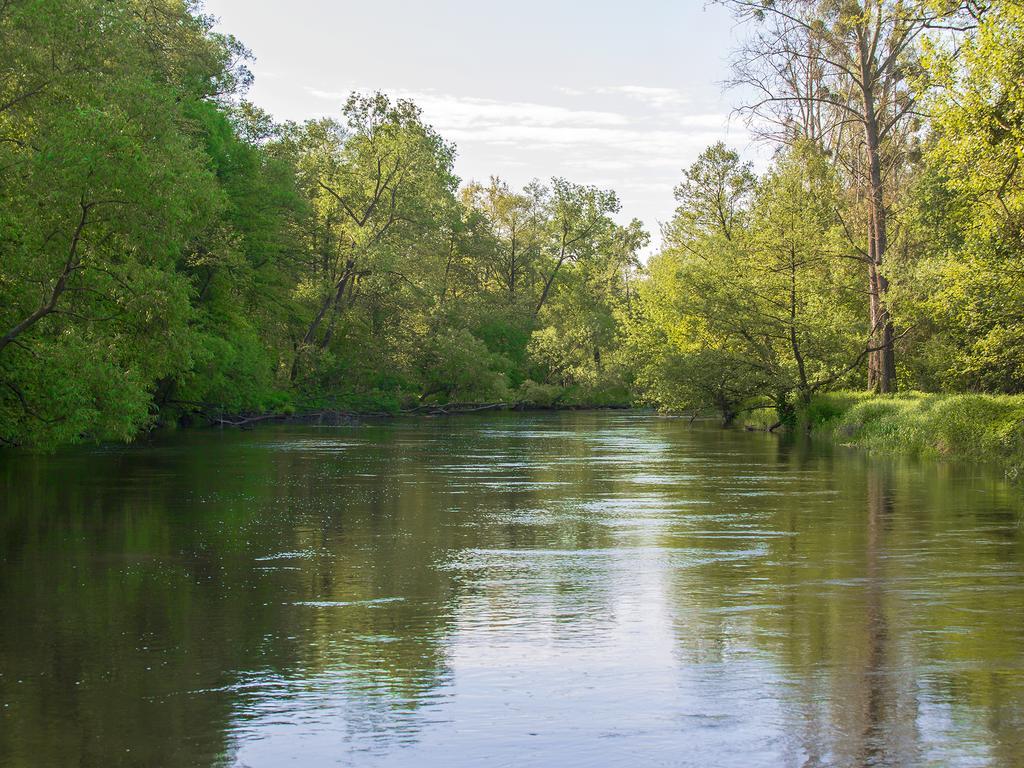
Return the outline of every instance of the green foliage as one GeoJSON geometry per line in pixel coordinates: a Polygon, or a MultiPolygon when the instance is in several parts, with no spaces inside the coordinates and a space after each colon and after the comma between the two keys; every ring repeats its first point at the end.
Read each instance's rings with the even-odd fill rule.
{"type": "Polygon", "coordinates": [[[516,402],[524,406],[546,408],[554,407],[564,398],[564,389],[556,385],[542,384],[526,379],[516,391],[516,402]]]}
{"type": "Polygon", "coordinates": [[[735,153],[719,145],[709,148],[685,174],[685,182],[676,190],[680,205],[669,229],[669,247],[649,263],[646,279],[637,287],[638,304],[626,319],[626,334],[638,367],[636,378],[648,401],[670,410],[718,408],[728,422],[755,396],[769,397],[782,415],[795,404],[846,379],[863,358],[869,333],[863,322],[861,275],[838,233],[840,203],[837,177],[825,158],[810,144],[800,144],[779,158],[771,171],[758,181],[735,153]]]}
{"type": "Polygon", "coordinates": [[[527,319],[505,308],[497,307],[493,312],[482,318],[472,328],[473,335],[483,341],[489,352],[499,356],[508,362],[507,374],[509,386],[516,388],[523,382],[529,362],[527,351],[531,336],[527,319]]]}
{"type": "Polygon", "coordinates": [[[183,130],[190,101],[207,97],[214,84],[234,81],[224,66],[231,55],[182,4],[169,3],[153,15],[136,13],[133,5],[66,0],[54,3],[11,2],[0,16],[0,67],[3,71],[0,120],[0,200],[0,440],[11,443],[53,443],[80,439],[129,438],[152,418],[147,404],[155,381],[188,365],[188,327],[191,317],[187,281],[174,270],[182,249],[220,210],[221,197],[201,151],[183,130]]]}
{"type": "MultiPolygon", "coordinates": [[[[899,56],[877,61],[882,177],[867,184],[860,138],[844,129],[854,102],[843,112],[825,80],[847,82],[832,70],[812,85],[830,107],[813,116],[781,111],[783,142],[763,175],[719,142],[685,170],[661,249],[642,266],[638,255],[650,241],[639,222],[619,223],[620,201],[613,191],[556,178],[514,189],[498,178],[462,186],[453,171],[455,148],[426,123],[417,105],[380,94],[353,94],[334,117],[280,125],[241,96],[252,77],[242,65],[249,53],[184,0],[13,0],[0,8],[0,366],[0,442],[42,446],[84,440],[129,439],[154,425],[220,415],[333,409],[375,413],[456,402],[506,403],[532,407],[650,405],[670,411],[719,411],[726,421],[853,430],[872,441],[965,451],[973,422],[1001,425],[983,439],[985,456],[1016,440],[1009,400],[864,399],[824,393],[878,381],[879,335],[899,329],[899,382],[922,390],[1024,392],[1024,297],[1020,266],[1024,212],[1024,10],[1009,0],[991,3],[949,49],[899,3],[878,8],[896,20],[883,36],[911,35],[899,56]],[[930,99],[928,124],[911,124],[912,106],[930,99]],[[885,260],[877,235],[888,226],[885,260]]],[[[866,21],[843,8],[765,5],[766,19],[787,8],[818,19],[805,42],[849,47],[866,21]]],[[[927,6],[937,19],[952,18],[953,8],[927,6]]]]}
{"type": "Polygon", "coordinates": [[[281,125],[239,96],[252,77],[241,65],[249,53],[232,37],[218,34],[188,1],[68,0],[46,3],[15,0],[0,11],[0,318],[0,441],[45,446],[85,439],[127,439],[156,423],[224,414],[328,408],[389,412],[424,401],[515,400],[514,390],[532,374],[565,384],[564,368],[598,398],[603,381],[617,382],[597,361],[616,347],[614,313],[646,237],[636,224],[621,228],[608,217],[619,208],[614,193],[557,179],[515,193],[496,178],[487,189],[470,184],[460,198],[452,168],[454,149],[423,121],[416,105],[379,94],[350,96],[339,118],[281,125]],[[530,355],[534,331],[551,340],[544,354],[530,355]]]}
{"type": "Polygon", "coordinates": [[[838,392],[815,397],[801,413],[801,419],[811,433],[828,437],[842,443],[879,451],[909,453],[923,456],[961,458],[1000,463],[1016,474],[1024,465],[1024,397],[1010,396],[962,394],[947,395],[912,392],[881,398],[858,392],[838,392]]]}
{"type": "Polygon", "coordinates": [[[918,253],[894,271],[894,283],[900,290],[902,320],[916,329],[917,354],[912,366],[920,385],[958,390],[981,390],[1010,393],[1024,393],[1024,325],[1020,309],[1024,304],[1019,258],[1024,248],[1024,148],[1024,9],[1017,2],[995,2],[987,8],[976,31],[958,49],[959,59],[941,47],[932,47],[929,65],[942,87],[934,91],[929,109],[933,116],[924,169],[914,189],[914,225],[918,232],[918,253]]]}
{"type": "Polygon", "coordinates": [[[482,402],[506,400],[507,396],[507,385],[504,372],[509,366],[508,360],[499,355],[491,352],[483,341],[474,336],[467,329],[448,329],[431,337],[427,342],[419,358],[420,379],[425,387],[420,399],[441,396],[444,401],[482,402]]]}

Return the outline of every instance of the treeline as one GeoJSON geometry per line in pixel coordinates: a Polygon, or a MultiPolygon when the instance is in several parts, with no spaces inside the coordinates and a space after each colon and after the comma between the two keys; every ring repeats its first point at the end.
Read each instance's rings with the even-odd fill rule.
{"type": "Polygon", "coordinates": [[[888,393],[897,391],[1021,393],[1024,389],[1024,8],[1018,0],[983,2],[876,0],[849,2],[724,0],[751,33],[735,57],[734,76],[752,127],[776,149],[770,168],[761,176],[723,145],[712,146],[689,168],[676,192],[678,210],[664,232],[666,247],[649,262],[624,329],[639,389],[649,401],[671,410],[715,406],[729,420],[758,408],[772,409],[774,424],[789,422],[817,393],[842,388],[888,393]]]}
{"type": "Polygon", "coordinates": [[[154,425],[230,416],[318,411],[392,412],[448,403],[647,404],[674,411],[718,409],[728,420],[761,408],[782,424],[818,393],[838,389],[1019,393],[1024,389],[1024,8],[1018,0],[725,0],[751,34],[735,58],[735,77],[751,126],[776,149],[770,167],[760,175],[724,144],[707,148],[676,189],[677,213],[663,229],[663,248],[643,267],[637,257],[649,241],[639,222],[618,224],[615,193],[558,179],[514,190],[499,179],[463,185],[453,172],[454,148],[425,123],[415,104],[378,95],[352,95],[337,117],[282,125],[244,99],[249,52],[186,0],[6,0],[0,14],[0,442],[19,446],[132,437],[154,425]]]}
{"type": "Polygon", "coordinates": [[[279,124],[242,98],[250,79],[247,50],[184,0],[8,0],[0,9],[0,442],[45,445],[88,439],[128,439],[155,424],[236,414],[317,410],[380,411],[444,402],[629,402],[621,367],[614,364],[615,311],[626,298],[639,251],[648,241],[639,223],[615,224],[619,201],[612,192],[557,179],[515,191],[498,179],[462,187],[453,172],[454,148],[424,122],[414,103],[353,94],[337,118],[279,124]]]}

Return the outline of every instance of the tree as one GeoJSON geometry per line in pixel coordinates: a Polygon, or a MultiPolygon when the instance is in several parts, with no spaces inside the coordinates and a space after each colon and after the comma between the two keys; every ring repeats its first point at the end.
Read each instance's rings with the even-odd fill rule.
{"type": "Polygon", "coordinates": [[[675,199],[679,204],[672,219],[663,233],[666,243],[685,248],[687,243],[706,237],[718,236],[729,241],[735,232],[744,225],[744,217],[749,207],[756,181],[750,162],[742,162],[737,152],[729,149],[721,141],[702,152],[695,163],[684,171],[684,180],[674,190],[675,199]]]}
{"type": "Polygon", "coordinates": [[[920,244],[918,258],[894,276],[907,320],[926,330],[921,366],[925,385],[951,388],[1015,393],[1024,392],[1024,325],[1020,257],[1024,247],[1024,84],[1024,8],[1017,2],[991,2],[976,29],[955,52],[940,46],[932,47],[927,63],[930,74],[942,87],[935,89],[926,103],[933,120],[925,154],[925,170],[915,189],[915,228],[920,244]]]}
{"type": "Polygon", "coordinates": [[[733,421],[743,403],[766,389],[766,381],[745,361],[733,333],[724,333],[716,325],[707,302],[713,301],[718,288],[729,282],[735,250],[733,239],[741,237],[747,226],[757,181],[749,164],[742,162],[738,154],[719,142],[702,152],[693,165],[683,171],[683,181],[674,189],[677,206],[674,217],[663,229],[665,249],[649,261],[644,278],[637,287],[637,301],[624,316],[626,347],[634,361],[634,377],[648,400],[674,411],[712,406],[721,412],[726,423],[733,421]]]}
{"type": "Polygon", "coordinates": [[[640,221],[634,220],[627,226],[611,225],[588,258],[568,263],[544,310],[544,325],[533,332],[529,347],[533,369],[531,378],[538,381],[566,386],[585,386],[589,391],[616,390],[621,403],[624,383],[621,362],[614,355],[620,343],[618,319],[630,300],[631,284],[640,265],[638,253],[650,240],[640,221]]]}
{"type": "Polygon", "coordinates": [[[857,261],[846,257],[837,224],[838,182],[826,159],[809,143],[799,143],[779,158],[771,171],[757,183],[735,153],[718,146],[710,147],[686,173],[678,195],[680,205],[668,231],[675,233],[666,250],[649,264],[647,280],[639,288],[639,310],[631,320],[631,338],[643,360],[638,378],[655,398],[684,408],[716,407],[728,422],[754,398],[765,398],[785,417],[797,402],[807,403],[813,393],[845,380],[871,349],[857,318],[862,296],[854,272],[857,261]],[[650,345],[668,347],[652,355],[650,345]]]}
{"type": "Polygon", "coordinates": [[[547,239],[541,270],[541,290],[534,309],[534,316],[539,315],[549,297],[553,284],[566,263],[584,260],[598,253],[601,240],[610,230],[613,225],[610,215],[619,211],[620,204],[614,192],[590,186],[577,185],[560,178],[553,178],[550,189],[536,193],[542,199],[547,210],[547,239]]]}
{"type": "Polygon", "coordinates": [[[344,107],[345,126],[330,120],[313,121],[301,128],[291,128],[291,139],[297,146],[299,177],[314,210],[307,242],[312,259],[299,291],[312,302],[313,314],[299,343],[300,350],[323,351],[330,345],[342,314],[354,302],[360,283],[372,277],[402,280],[408,244],[439,226],[441,219],[454,205],[455,178],[451,170],[453,150],[430,128],[421,122],[419,108],[403,99],[393,104],[382,93],[369,96],[352,95],[344,107]]]}
{"type": "Polygon", "coordinates": [[[843,379],[870,353],[872,340],[859,321],[862,294],[854,267],[856,260],[846,253],[837,220],[840,190],[833,170],[815,145],[801,142],[780,159],[758,187],[747,235],[742,244],[744,263],[738,266],[741,305],[739,333],[747,343],[746,352],[753,365],[759,366],[779,394],[776,399],[781,408],[791,392],[801,404],[807,404],[814,393],[843,379]]]}
{"type": "Polygon", "coordinates": [[[543,240],[544,206],[539,185],[532,185],[521,193],[513,193],[506,183],[497,177],[492,177],[487,187],[473,182],[463,189],[463,203],[481,214],[490,225],[495,244],[493,263],[487,270],[489,278],[493,277],[504,292],[508,305],[513,306],[522,298],[523,287],[528,287],[535,277],[543,240]]]}
{"type": "Polygon", "coordinates": [[[200,102],[190,109],[191,130],[201,142],[221,193],[218,213],[183,249],[176,268],[191,284],[190,366],[159,382],[154,397],[165,421],[176,417],[178,407],[186,413],[212,403],[227,411],[242,412],[277,396],[282,351],[288,348],[287,326],[295,311],[288,297],[292,287],[289,276],[296,225],[308,212],[296,188],[293,165],[266,148],[277,132],[267,116],[244,104],[227,110],[212,102],[200,102]]]}
{"type": "Polygon", "coordinates": [[[190,105],[215,98],[245,82],[248,73],[235,65],[244,51],[234,40],[210,34],[208,21],[190,14],[185,3],[108,3],[95,0],[59,0],[53,3],[9,2],[0,11],[0,217],[0,439],[11,443],[68,441],[87,436],[128,438],[150,419],[149,394],[154,381],[188,364],[189,285],[173,269],[182,248],[219,210],[221,199],[202,152],[187,130],[190,105]]]}
{"type": "Polygon", "coordinates": [[[920,40],[927,30],[958,27],[958,17],[964,3],[952,0],[865,0],[857,2],[804,0],[721,0],[742,20],[757,23],[757,32],[736,56],[735,84],[751,89],[755,95],[745,109],[754,119],[762,121],[762,133],[786,141],[809,139],[836,153],[853,150],[846,164],[863,193],[868,212],[866,245],[862,256],[867,268],[870,317],[874,347],[868,358],[868,387],[884,393],[896,389],[895,333],[887,297],[889,284],[885,272],[890,239],[891,182],[905,160],[902,140],[913,128],[919,91],[911,87],[911,78],[920,73],[920,40]],[[859,140],[851,145],[846,130],[849,125],[859,132],[859,140]]]}

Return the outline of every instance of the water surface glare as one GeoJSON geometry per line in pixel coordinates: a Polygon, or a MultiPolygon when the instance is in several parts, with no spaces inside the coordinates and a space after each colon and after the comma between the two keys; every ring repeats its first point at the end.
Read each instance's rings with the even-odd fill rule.
{"type": "Polygon", "coordinates": [[[0,766],[11,766],[522,766],[1024,766],[1024,503],[1021,490],[984,468],[887,459],[629,413],[563,413],[399,420],[346,427],[266,427],[249,432],[192,431],[137,445],[68,450],[47,456],[0,453],[0,766]]]}

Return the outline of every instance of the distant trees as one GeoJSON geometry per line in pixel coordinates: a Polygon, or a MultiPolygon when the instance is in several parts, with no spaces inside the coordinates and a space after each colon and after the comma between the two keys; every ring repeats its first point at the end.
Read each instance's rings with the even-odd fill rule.
{"type": "Polygon", "coordinates": [[[539,278],[541,251],[544,244],[545,205],[544,188],[535,183],[522,192],[513,192],[504,181],[493,176],[487,186],[474,181],[463,189],[463,202],[488,226],[492,244],[492,256],[481,277],[485,284],[493,282],[503,289],[509,305],[514,307],[523,297],[524,292],[530,295],[539,278]]]}
{"type": "Polygon", "coordinates": [[[245,100],[247,50],[183,0],[9,0],[0,14],[0,442],[43,445],[86,439],[127,439],[155,424],[230,414],[329,408],[375,411],[459,401],[551,404],[648,402],[667,409],[718,408],[727,421],[752,408],[775,408],[782,422],[818,391],[843,386],[1024,391],[1024,294],[1020,268],[1024,214],[1024,12],[1017,0],[967,1],[723,0],[753,31],[736,60],[735,81],[746,89],[751,127],[777,149],[762,175],[722,143],[710,147],[685,171],[660,252],[641,264],[648,237],[639,221],[622,224],[615,192],[556,178],[515,189],[499,178],[461,185],[453,170],[454,148],[429,126],[414,103],[377,94],[351,96],[335,118],[280,124],[245,100]]]}
{"type": "Polygon", "coordinates": [[[250,79],[244,46],[221,34],[185,0],[62,0],[44,4],[13,0],[0,6],[0,409],[0,441],[45,445],[82,439],[127,439],[157,422],[238,412],[332,407],[387,411],[412,403],[464,399],[516,401],[521,385],[577,388],[576,398],[588,399],[601,384],[594,374],[616,342],[614,315],[645,237],[636,224],[621,228],[610,218],[619,208],[614,193],[557,179],[515,193],[499,180],[460,189],[453,171],[454,148],[424,122],[416,105],[377,94],[351,96],[338,118],[280,125],[241,97],[250,79]]]}
{"type": "Polygon", "coordinates": [[[472,182],[459,192],[452,168],[453,148],[422,122],[416,105],[378,95],[351,97],[344,109],[345,123],[323,120],[281,127],[280,138],[267,144],[267,150],[288,157],[294,163],[297,186],[308,207],[297,223],[301,257],[290,265],[297,313],[308,319],[302,332],[294,335],[289,380],[299,391],[340,402],[355,397],[358,402],[376,401],[389,407],[408,399],[515,399],[514,389],[531,377],[553,378],[564,384],[581,382],[563,377],[530,339],[546,327],[562,342],[572,335],[564,324],[553,330],[569,301],[604,309],[602,330],[591,332],[586,354],[600,356],[599,345],[614,345],[613,296],[622,295],[626,277],[647,237],[635,225],[620,228],[609,216],[619,209],[615,194],[555,178],[549,187],[535,182],[519,193],[495,177],[486,186],[472,182]],[[621,266],[616,280],[588,281],[586,276],[611,260],[621,266]]]}

